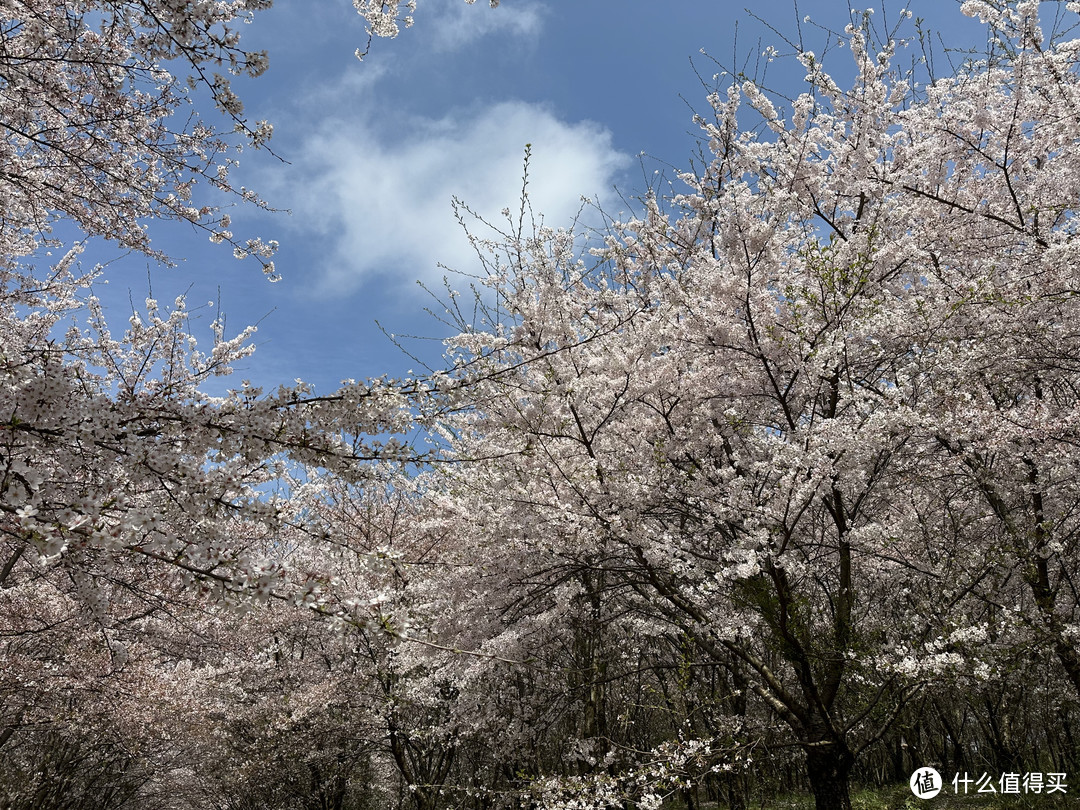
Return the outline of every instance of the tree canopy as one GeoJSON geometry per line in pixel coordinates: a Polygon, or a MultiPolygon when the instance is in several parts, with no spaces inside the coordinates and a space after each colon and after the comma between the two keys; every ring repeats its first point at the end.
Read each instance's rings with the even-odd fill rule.
{"type": "MultiPolygon", "coordinates": [[[[855,78],[842,88],[815,53],[799,51],[807,90],[784,99],[750,76],[719,75],[701,126],[704,162],[679,176],[679,194],[643,193],[638,215],[593,229],[545,227],[524,198],[496,224],[457,206],[477,250],[479,279],[470,316],[455,293],[446,370],[424,378],[355,382],[322,396],[301,382],[268,393],[247,384],[216,398],[202,389],[249,351],[249,331],[230,338],[219,320],[209,352],[195,347],[183,298],[167,309],[150,299],[115,338],[74,243],[56,261],[43,261],[58,221],[152,255],[145,218],[188,220],[274,275],[273,242],[234,237],[226,214],[191,203],[197,182],[260,203],[229,183],[229,149],[267,144],[269,125],[249,122],[222,71],[258,75],[267,57],[243,51],[232,22],[269,2],[8,3],[0,11],[0,166],[0,564],[0,796],[4,807],[557,808],[748,806],[752,798],[808,787],[819,810],[850,810],[852,785],[904,784],[916,768],[1013,776],[1057,794],[1080,757],[1073,736],[1080,695],[1080,598],[1078,594],[1080,299],[1075,251],[1080,177],[1080,40],[1044,25],[1039,2],[964,2],[989,30],[989,52],[942,77],[903,64],[898,30],[881,39],[863,18],[839,32],[855,78]],[[174,127],[177,110],[205,95],[233,132],[197,117],[174,127]],[[430,440],[423,453],[402,439],[419,431],[430,440]]],[[[372,36],[394,36],[414,4],[356,2],[372,36]]]]}

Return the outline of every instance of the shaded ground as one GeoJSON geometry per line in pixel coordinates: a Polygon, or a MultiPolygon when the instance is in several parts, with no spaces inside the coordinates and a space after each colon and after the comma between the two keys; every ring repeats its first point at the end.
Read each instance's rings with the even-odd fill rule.
{"type": "MultiPolygon", "coordinates": [[[[852,793],[852,810],[1067,810],[1077,810],[1080,806],[1080,785],[1076,789],[1076,793],[1033,794],[1014,796],[998,796],[987,794],[952,795],[950,787],[933,799],[923,800],[915,797],[906,785],[878,790],[857,790],[852,793]]],[[[795,794],[770,800],[752,802],[748,810],[814,810],[814,800],[810,794],[795,794]]],[[[702,810],[724,810],[724,805],[706,803],[701,806],[702,810]]],[[[680,810],[682,804],[665,804],[665,808],[680,810]]]]}

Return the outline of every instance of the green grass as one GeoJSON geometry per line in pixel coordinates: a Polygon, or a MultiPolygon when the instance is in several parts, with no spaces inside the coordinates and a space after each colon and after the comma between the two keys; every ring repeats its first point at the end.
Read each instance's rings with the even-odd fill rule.
{"type": "Polygon", "coordinates": [[[854,791],[852,797],[852,810],[1062,810],[1080,807],[1078,797],[1060,793],[1042,794],[999,795],[973,792],[966,795],[953,795],[951,785],[932,799],[922,800],[913,795],[906,785],[886,789],[854,791]]]}
{"type": "MultiPolygon", "coordinates": [[[[1080,793],[1075,795],[1055,793],[1051,795],[1039,794],[1001,796],[997,795],[972,793],[965,796],[952,794],[950,786],[936,797],[928,800],[922,800],[914,796],[906,785],[877,789],[853,789],[852,794],[852,810],[1080,810],[1080,793]]],[[[790,794],[763,801],[751,801],[748,810],[814,810],[813,795],[807,794],[790,794]]],[[[725,810],[725,805],[708,803],[702,806],[704,810],[725,810]]],[[[677,810],[681,805],[664,805],[677,810]]]]}

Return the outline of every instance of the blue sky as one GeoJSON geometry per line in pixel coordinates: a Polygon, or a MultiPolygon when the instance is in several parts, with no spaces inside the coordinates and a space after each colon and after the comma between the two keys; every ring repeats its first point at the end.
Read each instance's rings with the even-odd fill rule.
{"type": "MultiPolygon", "coordinates": [[[[302,377],[325,393],[347,378],[402,374],[417,365],[377,330],[376,319],[390,332],[440,338],[446,330],[422,310],[434,303],[415,283],[419,279],[437,288],[444,273],[439,264],[475,272],[475,259],[450,210],[455,194],[488,217],[517,204],[525,143],[531,143],[530,190],[533,205],[551,225],[569,224],[585,195],[616,214],[657,175],[687,168],[695,145],[693,110],[706,112],[706,82],[721,68],[701,54],[702,48],[724,65],[756,59],[770,43],[790,52],[774,32],[739,7],[715,0],[504,0],[498,9],[457,0],[420,0],[415,26],[393,41],[376,40],[363,63],[353,53],[366,42],[364,25],[347,0],[279,0],[243,31],[248,49],[268,49],[271,69],[259,79],[236,82],[251,119],[270,118],[276,129],[271,145],[287,164],[263,152],[245,151],[235,178],[289,213],[269,214],[240,207],[232,211],[237,237],[256,235],[280,241],[278,284],[266,283],[255,263],[234,261],[229,251],[187,228],[158,226],[151,231],[160,247],[183,260],[177,268],[159,267],[140,257],[119,257],[107,246],[94,246],[86,261],[113,260],[100,293],[117,324],[147,295],[148,284],[162,303],[186,291],[191,307],[219,300],[231,334],[258,321],[257,353],[223,383],[232,388],[244,377],[268,387],[302,377]]],[[[779,31],[821,54],[827,35],[803,18],[840,31],[849,18],[846,2],[759,0],[752,12],[779,31]]],[[[984,34],[951,0],[913,0],[909,8],[950,42],[977,44],[984,34]]],[[[803,72],[794,60],[781,57],[769,66],[769,82],[797,94],[803,72]]],[[[848,73],[851,58],[834,47],[825,65],[840,77],[848,73]]],[[[901,4],[877,5],[875,20],[896,20],[901,4]]],[[[437,364],[440,345],[435,340],[412,347],[437,364]]]]}

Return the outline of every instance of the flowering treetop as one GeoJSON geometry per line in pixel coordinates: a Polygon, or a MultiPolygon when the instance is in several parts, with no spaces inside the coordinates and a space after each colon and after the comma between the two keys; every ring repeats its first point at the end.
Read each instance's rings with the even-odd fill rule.
{"type": "MultiPolygon", "coordinates": [[[[230,181],[236,150],[265,147],[273,130],[266,121],[249,121],[229,79],[263,74],[268,54],[243,49],[238,26],[271,5],[270,0],[157,0],[53,2],[46,0],[11,0],[0,5],[0,392],[0,581],[7,587],[55,567],[77,569],[81,583],[121,580],[142,565],[166,566],[201,584],[216,583],[220,592],[270,594],[289,578],[269,559],[282,556],[272,537],[287,521],[283,501],[270,493],[286,481],[285,470],[307,468],[311,476],[363,477],[365,463],[403,457],[403,447],[392,439],[410,424],[403,389],[383,381],[344,384],[338,392],[319,397],[301,381],[269,393],[245,383],[221,397],[208,396],[202,389],[209,377],[231,373],[233,363],[249,354],[252,328],[230,337],[216,320],[213,347],[200,352],[189,330],[191,309],[181,297],[168,308],[151,299],[115,334],[90,286],[104,270],[81,270],[78,259],[86,238],[103,237],[129,249],[166,260],[148,239],[148,221],[183,220],[232,245],[236,257],[255,256],[273,279],[276,242],[233,237],[229,215],[195,197],[198,183],[260,206],[258,195],[230,181]],[[58,221],[74,224],[85,240],[65,247],[51,232],[58,221]]],[[[393,34],[379,19],[397,9],[362,3],[356,6],[378,36],[393,34]]],[[[313,592],[311,577],[301,573],[286,590],[305,599],[313,592]]],[[[86,586],[80,590],[98,604],[106,589],[86,586]]]]}
{"type": "Polygon", "coordinates": [[[1068,678],[1080,689],[1080,657],[1074,641],[1080,613],[1074,594],[1078,464],[1076,245],[1080,126],[1080,40],[1044,34],[1036,3],[968,3],[962,9],[988,23],[995,57],[921,84],[897,66],[895,40],[874,44],[867,26],[849,25],[843,38],[857,69],[851,88],[842,90],[812,52],[798,54],[810,89],[793,99],[780,100],[752,81],[739,81],[710,97],[715,115],[702,123],[711,159],[667,205],[648,197],[638,219],[611,224],[599,246],[565,231],[526,228],[517,220],[489,243],[487,323],[468,327],[450,343],[463,408],[440,423],[461,467],[441,505],[480,534],[475,547],[495,604],[550,609],[546,593],[574,587],[603,614],[651,616],[655,634],[671,627],[690,636],[715,662],[751,671],[749,687],[804,747],[818,807],[847,807],[847,776],[860,750],[874,743],[926,680],[984,664],[969,648],[988,632],[975,618],[1000,601],[1002,582],[1023,583],[1016,610],[994,628],[1017,639],[1027,627],[1052,647],[1068,678]],[[749,112],[762,126],[743,126],[749,112]]]}

